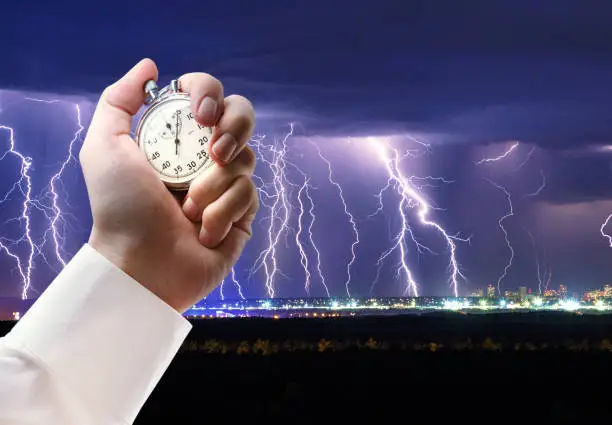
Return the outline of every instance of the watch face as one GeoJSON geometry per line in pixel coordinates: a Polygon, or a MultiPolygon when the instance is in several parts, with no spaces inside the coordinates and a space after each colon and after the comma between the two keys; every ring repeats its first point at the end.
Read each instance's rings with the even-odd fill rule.
{"type": "Polygon", "coordinates": [[[146,112],[138,126],[137,135],[137,140],[152,167],[158,172],[161,178],[169,187],[178,188],[184,188],[199,174],[212,165],[214,161],[210,157],[208,153],[208,145],[212,135],[212,129],[198,124],[190,109],[190,101],[187,95],[176,95],[156,103],[146,112]]]}

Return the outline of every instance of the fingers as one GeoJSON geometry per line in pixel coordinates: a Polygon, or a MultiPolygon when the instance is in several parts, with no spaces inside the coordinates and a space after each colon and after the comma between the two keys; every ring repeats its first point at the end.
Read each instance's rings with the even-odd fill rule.
{"type": "Polygon", "coordinates": [[[255,214],[258,208],[257,191],[251,179],[246,176],[239,176],[227,191],[222,194],[220,198],[206,207],[203,212],[202,217],[202,225],[199,237],[200,243],[209,248],[216,248],[227,237],[233,227],[241,231],[245,242],[250,238],[251,232],[251,225],[255,214]]]}
{"type": "Polygon", "coordinates": [[[251,137],[255,123],[255,115],[252,105],[246,98],[236,95],[231,95],[226,98],[224,102],[224,112],[217,123],[214,130],[209,151],[213,159],[221,165],[227,164],[231,162],[245,146],[251,137]]]}
{"type": "Polygon", "coordinates": [[[179,84],[182,91],[190,94],[191,100],[191,109],[198,122],[204,126],[212,127],[216,124],[224,109],[224,101],[223,86],[217,79],[210,75],[205,73],[189,73],[179,77],[179,84]]]}
{"type": "MultiPolygon", "coordinates": [[[[224,259],[232,264],[236,263],[246,244],[250,238],[250,234],[245,233],[239,226],[233,225],[228,234],[221,244],[215,249],[224,259]]],[[[250,226],[256,213],[251,214],[247,214],[250,218],[249,226],[250,226]]]]}
{"type": "Polygon", "coordinates": [[[232,184],[238,176],[244,176],[251,177],[255,168],[255,154],[250,148],[246,148],[241,152],[237,158],[225,167],[213,167],[209,170],[201,175],[191,184],[185,201],[183,204],[183,211],[188,218],[193,221],[200,221],[204,209],[210,204],[219,198],[232,184]]]}
{"type": "Polygon", "coordinates": [[[149,79],[158,80],[158,71],[156,65],[151,59],[143,59],[129,71],[119,80],[105,89],[99,101],[90,126],[90,131],[97,135],[96,140],[106,140],[110,138],[103,136],[115,136],[130,133],[132,124],[132,116],[136,114],[145,101],[144,85],[149,79]]]}
{"type": "Polygon", "coordinates": [[[191,109],[200,124],[210,127],[215,127],[209,150],[212,158],[220,165],[225,165],[232,161],[244,147],[252,135],[255,120],[253,108],[249,101],[243,97],[235,95],[229,96],[224,100],[224,89],[219,80],[206,73],[189,73],[179,77],[179,83],[182,90],[190,94],[191,100],[191,109]]]}
{"type": "Polygon", "coordinates": [[[254,219],[259,207],[259,201],[256,195],[255,197],[255,201],[239,221],[235,223],[230,229],[227,235],[221,244],[216,249],[226,260],[233,264],[237,261],[247,242],[251,236],[251,230],[254,219]]]}

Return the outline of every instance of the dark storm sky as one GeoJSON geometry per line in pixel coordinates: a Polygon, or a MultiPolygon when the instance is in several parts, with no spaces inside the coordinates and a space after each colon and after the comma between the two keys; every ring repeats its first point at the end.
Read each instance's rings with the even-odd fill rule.
{"type": "MultiPolygon", "coordinates": [[[[300,134],[322,140],[357,218],[362,219],[376,207],[372,194],[386,182],[382,166],[365,166],[363,175],[355,175],[354,161],[371,153],[358,144],[363,136],[395,135],[401,144],[411,147],[406,135],[417,134],[433,146],[423,161],[410,161],[408,172],[446,176],[455,183],[428,191],[429,199],[442,209],[433,215],[451,232],[473,237],[471,244],[459,244],[458,256],[467,277],[462,292],[496,282],[509,254],[496,220],[506,212],[505,197],[482,178],[503,184],[512,192],[516,215],[505,222],[517,256],[504,285],[510,288],[523,284],[537,289],[534,249],[525,228],[533,233],[543,269],[551,266],[553,287],[565,282],[573,290],[600,286],[612,277],[611,249],[598,230],[612,208],[612,148],[612,119],[612,5],[594,1],[394,1],[360,2],[339,0],[199,2],[105,2],[108,6],[83,6],[85,2],[65,1],[2,5],[0,30],[0,89],[84,96],[91,99],[144,56],[157,61],[163,81],[196,69],[214,74],[226,84],[226,93],[237,92],[252,98],[259,115],[258,130],[281,135],[289,121],[300,121],[300,134]],[[522,144],[509,158],[494,164],[473,165],[481,157],[498,155],[510,146],[508,140],[519,140],[522,144]],[[524,197],[539,186],[543,172],[548,185],[538,196],[524,197]],[[344,144],[332,141],[352,136],[356,143],[344,144]],[[534,146],[532,158],[517,170],[534,146]]],[[[439,255],[410,260],[418,275],[422,293],[449,294],[443,274],[448,256],[435,232],[418,233],[439,255]]],[[[380,232],[360,222],[364,235],[355,269],[355,293],[366,295],[374,274],[373,264],[388,244],[386,231],[380,232]]],[[[334,294],[341,296],[351,240],[350,228],[329,225],[319,233],[338,232],[326,267],[334,294]]],[[[78,173],[73,169],[79,226],[73,230],[70,253],[84,240],[90,219],[78,173]]],[[[290,278],[278,281],[280,295],[303,295],[303,278],[292,272],[300,261],[287,258],[290,278]]],[[[388,269],[374,293],[399,295],[402,285],[388,269]]],[[[334,188],[316,191],[320,203],[337,210],[334,188]]],[[[0,293],[13,294],[16,275],[7,271],[0,281],[0,293]]],[[[312,172],[323,166],[304,145],[304,166],[312,172]]],[[[1,165],[0,178],[14,181],[15,168],[1,165]]],[[[261,277],[246,292],[253,296],[263,296],[261,277]]],[[[10,113],[0,97],[0,124],[10,113]]],[[[388,226],[398,225],[397,217],[387,210],[388,226]]],[[[31,114],[47,114],[49,109],[30,109],[31,114]]],[[[5,258],[0,264],[6,271],[13,267],[5,258]]],[[[244,256],[254,260],[257,249],[244,256]]],[[[32,146],[32,156],[43,153],[32,146]]],[[[54,157],[47,146],[44,155],[54,157]]]]}

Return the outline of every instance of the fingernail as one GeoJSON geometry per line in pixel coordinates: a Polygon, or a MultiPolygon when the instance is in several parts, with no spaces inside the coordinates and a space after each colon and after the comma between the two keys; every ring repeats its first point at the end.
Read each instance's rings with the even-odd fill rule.
{"type": "Polygon", "coordinates": [[[199,118],[204,122],[212,125],[215,121],[217,113],[217,109],[218,105],[216,101],[210,97],[206,96],[201,102],[198,111],[199,118]]]}
{"type": "Polygon", "coordinates": [[[193,200],[189,197],[188,197],[184,203],[183,206],[183,211],[184,213],[187,217],[188,218],[193,221],[197,221],[199,218],[200,213],[198,207],[193,200]]]}
{"type": "Polygon", "coordinates": [[[225,133],[214,143],[212,149],[215,157],[225,163],[229,162],[232,158],[238,144],[234,137],[229,133],[225,133]]]}

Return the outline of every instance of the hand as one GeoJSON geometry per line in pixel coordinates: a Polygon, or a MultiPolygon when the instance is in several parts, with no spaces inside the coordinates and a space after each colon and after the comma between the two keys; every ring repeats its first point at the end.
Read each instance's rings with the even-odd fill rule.
{"type": "Polygon", "coordinates": [[[251,104],[240,96],[224,97],[222,83],[207,74],[195,73],[182,76],[180,82],[182,89],[191,94],[191,109],[200,124],[214,127],[211,143],[211,156],[217,163],[191,184],[184,206],[167,189],[130,136],[133,115],[139,110],[145,99],[143,88],[146,81],[158,77],[157,67],[149,58],[140,62],[121,79],[104,90],[97,107],[80,154],[81,161],[92,209],[93,223],[89,244],[112,262],[179,312],[183,312],[209,293],[223,280],[237,260],[251,234],[251,225],[258,207],[257,192],[251,179],[255,164],[254,152],[246,145],[254,128],[254,114],[251,104]]]}

